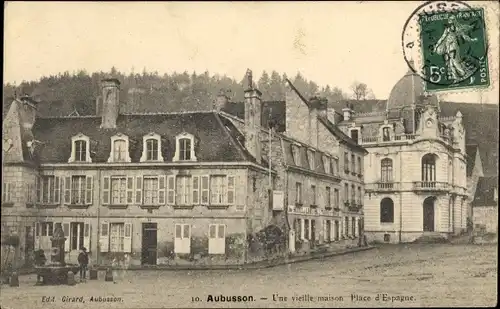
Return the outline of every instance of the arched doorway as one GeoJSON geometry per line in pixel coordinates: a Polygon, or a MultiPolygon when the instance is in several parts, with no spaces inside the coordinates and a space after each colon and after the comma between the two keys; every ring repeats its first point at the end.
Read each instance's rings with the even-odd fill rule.
{"type": "Polygon", "coordinates": [[[435,209],[434,205],[436,200],[435,197],[428,197],[424,200],[423,205],[423,231],[426,232],[432,232],[434,231],[435,217],[435,209]]]}

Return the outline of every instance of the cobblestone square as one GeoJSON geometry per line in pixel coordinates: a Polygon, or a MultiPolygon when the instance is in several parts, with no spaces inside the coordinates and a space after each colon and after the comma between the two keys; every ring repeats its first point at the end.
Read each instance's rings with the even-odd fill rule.
{"type": "Polygon", "coordinates": [[[129,271],[116,278],[116,283],[104,282],[104,273],[99,273],[99,281],[90,281],[72,286],[34,286],[35,275],[20,276],[20,288],[4,286],[1,292],[1,307],[14,309],[31,308],[185,308],[229,307],[248,308],[262,307],[395,307],[440,306],[495,306],[497,299],[497,246],[459,245],[438,245],[420,244],[416,245],[389,245],[367,251],[259,270],[222,271],[129,271]],[[242,301],[215,302],[221,295],[225,297],[240,296],[242,301]],[[117,298],[115,302],[92,302],[90,298],[117,298]],[[70,302],[82,300],[86,303],[70,302]],[[207,301],[211,295],[214,301],[207,301]]]}

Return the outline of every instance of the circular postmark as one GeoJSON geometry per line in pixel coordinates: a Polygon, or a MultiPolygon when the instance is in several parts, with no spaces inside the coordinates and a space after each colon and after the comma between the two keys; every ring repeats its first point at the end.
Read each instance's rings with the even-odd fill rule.
{"type": "Polygon", "coordinates": [[[461,1],[430,1],[421,5],[414,10],[404,25],[402,35],[402,48],[405,61],[411,70],[422,78],[428,91],[436,91],[456,88],[478,86],[489,84],[489,79],[487,69],[487,50],[485,18],[483,8],[475,8],[461,1]]]}

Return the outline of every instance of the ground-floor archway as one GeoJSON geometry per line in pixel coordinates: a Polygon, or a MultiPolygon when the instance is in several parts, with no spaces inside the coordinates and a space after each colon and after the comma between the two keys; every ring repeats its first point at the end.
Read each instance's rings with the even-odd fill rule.
{"type": "Polygon", "coordinates": [[[426,198],[423,203],[423,231],[426,232],[433,232],[435,229],[435,204],[436,198],[433,196],[426,198]]]}

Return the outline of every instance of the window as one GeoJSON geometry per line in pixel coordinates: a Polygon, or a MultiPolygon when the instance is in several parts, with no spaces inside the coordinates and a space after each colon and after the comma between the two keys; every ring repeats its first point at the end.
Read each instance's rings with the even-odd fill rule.
{"type": "Polygon", "coordinates": [[[357,171],[356,168],[356,164],[355,155],[353,154],[351,154],[351,162],[352,166],[351,168],[351,172],[354,173],[357,171]]]}
{"type": "Polygon", "coordinates": [[[357,129],[354,129],[350,130],[351,135],[351,139],[353,139],[357,144],[358,142],[359,134],[359,130],[357,129]]]}
{"type": "Polygon", "coordinates": [[[435,181],[436,179],[436,159],[434,154],[426,154],[422,159],[422,181],[435,181]]]}
{"type": "Polygon", "coordinates": [[[110,226],[110,251],[113,252],[124,252],[125,246],[125,227],[124,223],[111,223],[110,226]]]}
{"type": "Polygon", "coordinates": [[[304,239],[310,240],[310,227],[309,222],[311,222],[307,219],[305,219],[303,220],[304,224],[304,239]]]}
{"type": "Polygon", "coordinates": [[[111,137],[111,152],[109,157],[108,162],[131,162],[129,151],[129,137],[120,133],[115,134],[117,135],[111,137]]]}
{"type": "Polygon", "coordinates": [[[291,145],[292,155],[295,165],[300,166],[301,166],[300,150],[300,146],[295,144],[293,145],[291,145]]]}
{"type": "Polygon", "coordinates": [[[311,185],[312,202],[311,206],[312,205],[317,205],[316,191],[316,187],[315,185],[311,185]]]}
{"type": "Polygon", "coordinates": [[[185,132],[176,136],[176,147],[174,156],[172,161],[196,161],[197,159],[195,155],[194,145],[195,143],[195,139],[194,135],[185,132]]]}
{"type": "Polygon", "coordinates": [[[315,160],[315,151],[311,150],[309,150],[307,156],[308,154],[309,167],[311,170],[315,170],[316,169],[315,160]]]}
{"type": "Polygon", "coordinates": [[[191,196],[193,193],[191,192],[191,188],[192,180],[190,176],[177,176],[176,182],[177,188],[176,187],[177,199],[176,204],[181,205],[186,205],[191,204],[191,196]]]}
{"type": "Polygon", "coordinates": [[[356,191],[354,183],[352,186],[351,184],[351,199],[352,203],[355,203],[356,199],[356,191]]]}
{"type": "Polygon", "coordinates": [[[345,232],[345,236],[349,236],[349,218],[347,217],[345,217],[345,228],[344,226],[345,232]]]}
{"type": "Polygon", "coordinates": [[[326,187],[325,189],[326,199],[326,206],[327,208],[331,208],[331,189],[330,187],[326,187]]]}
{"type": "Polygon", "coordinates": [[[349,172],[349,156],[348,152],[345,152],[344,155],[344,169],[346,174],[350,173],[349,172]]]}
{"type": "Polygon", "coordinates": [[[28,183],[27,185],[26,200],[28,204],[32,204],[35,203],[37,198],[36,193],[36,184],[34,183],[28,183]]]}
{"type": "Polygon", "coordinates": [[[324,170],[326,174],[330,174],[331,172],[331,161],[327,156],[323,156],[323,160],[324,170]]]}
{"type": "Polygon", "coordinates": [[[86,160],[86,154],[87,142],[82,140],[77,140],[79,141],[75,141],[75,161],[85,162],[86,160]]]}
{"type": "Polygon", "coordinates": [[[349,185],[350,184],[346,183],[344,185],[344,198],[345,202],[348,202],[349,198],[349,185]]]}
{"type": "Polygon", "coordinates": [[[381,160],[381,182],[393,182],[393,162],[392,160],[388,158],[385,158],[381,160]]]}
{"type": "Polygon", "coordinates": [[[89,137],[86,136],[80,133],[77,135],[72,137],[71,141],[72,145],[71,155],[68,161],[68,163],[77,162],[91,162],[89,145],[90,141],[89,137]]]}
{"type": "Polygon", "coordinates": [[[175,230],[174,249],[174,253],[188,254],[190,253],[191,235],[191,226],[188,224],[175,224],[175,230]]]}
{"type": "Polygon", "coordinates": [[[35,235],[38,236],[52,236],[53,234],[53,222],[40,222],[36,224],[36,228],[35,235]]]}
{"type": "Polygon", "coordinates": [[[143,179],[143,192],[144,190],[143,201],[144,205],[155,205],[159,204],[159,196],[158,192],[159,186],[159,181],[158,177],[146,177],[146,175],[143,179]]]}
{"type": "Polygon", "coordinates": [[[352,217],[352,227],[351,225],[352,232],[352,236],[355,237],[356,237],[356,218],[354,217],[352,217]]]}
{"type": "Polygon", "coordinates": [[[383,141],[389,141],[391,140],[390,133],[390,129],[389,127],[385,127],[382,129],[383,137],[383,141]]]}
{"type": "Polygon", "coordinates": [[[361,175],[362,175],[362,166],[361,157],[357,157],[358,165],[358,174],[361,175]]]}
{"type": "Polygon", "coordinates": [[[148,161],[151,160],[158,160],[158,140],[154,139],[148,139],[146,142],[146,149],[147,153],[146,157],[148,161]]]}
{"type": "Polygon", "coordinates": [[[302,205],[302,184],[298,182],[296,184],[296,204],[302,205]]]}
{"type": "Polygon", "coordinates": [[[140,162],[149,161],[163,161],[163,159],[161,151],[161,136],[155,133],[151,133],[143,137],[143,151],[142,155],[140,159],[140,162]]]}
{"type": "Polygon", "coordinates": [[[335,208],[339,208],[340,200],[339,191],[336,187],[334,190],[334,198],[335,208]]]}
{"type": "Polygon", "coordinates": [[[38,203],[45,204],[60,204],[60,177],[52,176],[41,176],[37,183],[37,197],[38,203]]]}
{"type": "Polygon", "coordinates": [[[126,196],[127,198],[127,178],[125,177],[112,177],[111,180],[111,204],[116,205],[125,205],[127,201],[126,196]]]}
{"type": "Polygon", "coordinates": [[[215,205],[219,204],[223,204],[225,201],[225,185],[226,176],[212,175],[210,179],[210,188],[211,198],[210,203],[215,205]]]}
{"type": "Polygon", "coordinates": [[[224,254],[225,252],[225,238],[226,226],[223,224],[210,224],[209,227],[209,254],[224,254]]]}
{"type": "Polygon", "coordinates": [[[80,250],[84,245],[84,223],[78,222],[71,222],[70,225],[70,233],[69,237],[70,245],[71,250],[80,250]]]}
{"type": "Polygon", "coordinates": [[[361,187],[358,186],[358,204],[360,204],[361,206],[363,199],[361,187]]]}
{"type": "Polygon", "coordinates": [[[394,204],[392,199],[388,198],[383,198],[380,204],[380,222],[383,223],[393,223],[394,221],[394,204]]]}
{"type": "Polygon", "coordinates": [[[13,194],[13,186],[14,184],[10,182],[5,182],[3,183],[2,198],[2,202],[9,203],[13,202],[13,198],[12,200],[13,194]]]}
{"type": "MultiPolygon", "coordinates": [[[[84,176],[72,176],[71,179],[71,204],[85,204],[86,188],[86,177],[84,176]]],[[[74,248],[77,249],[79,248],[74,248]]]]}
{"type": "MultiPolygon", "coordinates": [[[[100,252],[131,252],[132,227],[132,223],[115,223],[101,222],[101,226],[99,238],[99,242],[100,252]]],[[[85,234],[87,230],[85,227],[85,234]]]]}

